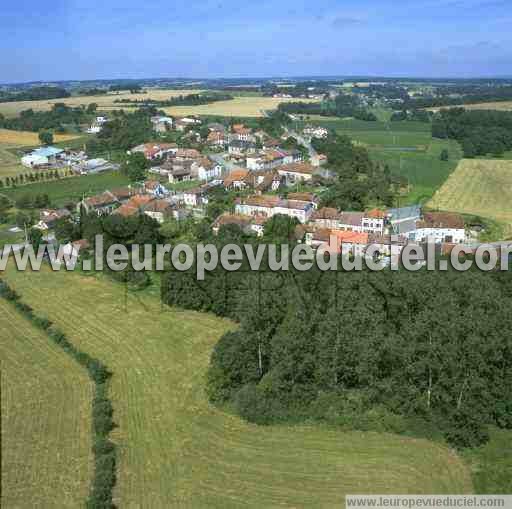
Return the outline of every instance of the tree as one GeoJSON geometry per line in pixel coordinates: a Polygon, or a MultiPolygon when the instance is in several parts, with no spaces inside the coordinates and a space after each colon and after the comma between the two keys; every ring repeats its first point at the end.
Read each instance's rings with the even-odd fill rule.
{"type": "Polygon", "coordinates": [[[41,230],[40,230],[36,228],[32,228],[29,230],[28,239],[29,243],[31,244],[35,251],[37,251],[42,242],[43,238],[43,234],[42,234],[41,230]]]}
{"type": "Polygon", "coordinates": [[[476,150],[476,148],[472,140],[468,139],[464,139],[462,143],[463,152],[465,158],[473,158],[477,155],[476,150]]]}
{"type": "Polygon", "coordinates": [[[122,166],[122,170],[129,178],[133,182],[140,181],[145,179],[145,171],[149,166],[149,161],[145,157],[143,153],[138,152],[130,155],[128,157],[125,161],[122,166]]]}
{"type": "Polygon", "coordinates": [[[44,145],[51,145],[53,142],[53,134],[51,131],[42,129],[44,130],[39,130],[39,138],[40,142],[44,145]]]}
{"type": "Polygon", "coordinates": [[[98,104],[96,103],[91,103],[87,106],[86,111],[89,114],[94,114],[97,110],[98,104]]]}
{"type": "Polygon", "coordinates": [[[440,156],[440,160],[443,161],[448,161],[449,159],[449,153],[447,149],[443,149],[441,152],[440,156]]]}

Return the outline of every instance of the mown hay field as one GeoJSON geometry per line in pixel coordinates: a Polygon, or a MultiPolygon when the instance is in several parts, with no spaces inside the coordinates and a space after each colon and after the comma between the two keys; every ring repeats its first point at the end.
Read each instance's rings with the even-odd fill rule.
{"type": "Polygon", "coordinates": [[[91,419],[92,387],[86,372],[80,366],[16,311],[12,304],[0,297],[0,347],[1,369],[2,461],[1,477],[2,493],[2,508],[81,508],[88,494],[93,471],[91,445],[91,419]]]}
{"type": "Polygon", "coordinates": [[[29,304],[50,316],[78,347],[106,363],[113,372],[111,392],[118,427],[112,435],[119,448],[118,481],[115,492],[115,502],[119,507],[266,508],[276,507],[335,508],[343,507],[345,493],[467,493],[473,491],[468,468],[456,454],[443,446],[426,441],[386,434],[341,431],[310,425],[260,427],[249,424],[210,405],[205,394],[205,375],[212,349],[222,334],[235,325],[210,315],[162,307],[158,299],[150,294],[126,294],[123,287],[100,277],[60,272],[23,273],[10,269],[6,278],[29,304]]]}
{"type": "Polygon", "coordinates": [[[436,193],[427,205],[434,209],[446,210],[481,216],[485,218],[489,218],[508,225],[507,231],[512,232],[512,160],[505,160],[462,159],[456,169],[436,193]]]}

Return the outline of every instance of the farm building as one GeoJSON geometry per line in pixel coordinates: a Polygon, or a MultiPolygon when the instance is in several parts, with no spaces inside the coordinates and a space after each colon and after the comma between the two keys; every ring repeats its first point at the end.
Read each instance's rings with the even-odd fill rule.
{"type": "Polygon", "coordinates": [[[22,157],[21,162],[25,167],[32,168],[54,164],[61,158],[64,151],[61,149],[54,147],[49,146],[47,147],[41,147],[22,157]]]}

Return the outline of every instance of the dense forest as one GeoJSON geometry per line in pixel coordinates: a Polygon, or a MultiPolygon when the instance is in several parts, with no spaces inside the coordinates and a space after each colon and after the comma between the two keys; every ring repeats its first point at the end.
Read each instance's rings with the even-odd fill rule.
{"type": "Polygon", "coordinates": [[[12,118],[5,118],[0,114],[0,128],[37,132],[43,129],[51,129],[60,132],[71,129],[78,130],[82,124],[90,122],[96,110],[96,106],[93,102],[86,107],[70,107],[63,103],[55,103],[50,111],[35,111],[31,109],[21,111],[19,116],[12,118]]]}
{"type": "Polygon", "coordinates": [[[333,116],[342,117],[353,117],[359,120],[372,121],[377,121],[377,117],[365,108],[357,97],[341,94],[334,99],[318,103],[291,102],[279,104],[279,111],[290,114],[313,115],[333,116]]]}
{"type": "Polygon", "coordinates": [[[427,123],[431,121],[432,113],[426,110],[405,110],[396,111],[391,115],[390,120],[391,122],[400,121],[410,121],[423,122],[427,123]]]}
{"type": "MultiPolygon", "coordinates": [[[[512,429],[512,316],[509,311],[512,304],[512,281],[509,273],[453,272],[321,272],[317,270],[277,272],[227,272],[217,269],[198,282],[193,273],[167,272],[162,287],[162,298],[167,304],[217,313],[239,321],[239,327],[223,336],[212,353],[207,389],[210,399],[217,404],[228,404],[246,419],[261,424],[289,421],[318,420],[347,428],[387,431],[444,440],[457,447],[476,446],[486,441],[488,426],[512,429]]],[[[234,226],[219,231],[218,244],[237,241],[234,226]]]]}
{"type": "Polygon", "coordinates": [[[455,139],[461,143],[464,153],[464,157],[472,157],[490,154],[500,157],[505,152],[512,149],[512,112],[506,112],[487,110],[479,110],[469,111],[462,108],[453,108],[446,110],[442,110],[434,116],[432,126],[432,137],[455,139]]]}
{"type": "Polygon", "coordinates": [[[20,92],[0,92],[0,102],[21,101],[27,101],[44,100],[64,98],[70,97],[71,94],[63,88],[52,86],[42,86],[38,87],[34,87],[26,89],[20,92]]]}

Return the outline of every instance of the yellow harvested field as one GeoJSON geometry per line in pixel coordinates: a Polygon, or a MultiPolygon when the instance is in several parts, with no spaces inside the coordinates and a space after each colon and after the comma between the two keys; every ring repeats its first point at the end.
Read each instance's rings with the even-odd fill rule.
{"type": "Polygon", "coordinates": [[[124,92],[93,96],[78,96],[61,99],[34,101],[23,101],[0,103],[0,113],[7,117],[17,116],[22,110],[32,109],[35,111],[49,111],[55,103],[64,103],[73,107],[94,103],[98,104],[99,109],[122,109],[122,104],[113,102],[117,99],[141,100],[148,99],[163,100],[182,95],[201,92],[201,90],[167,90],[157,89],[155,90],[147,90],[147,93],[137,93],[133,94],[128,91],[124,92]]]}
{"type": "MultiPolygon", "coordinates": [[[[38,133],[26,131],[17,131],[5,129],[0,129],[0,145],[8,145],[11,147],[16,147],[31,146],[40,144],[38,133]]],[[[65,141],[76,138],[80,135],[66,134],[54,134],[54,141],[57,142],[65,141]]]]}
{"type": "Polygon", "coordinates": [[[279,104],[285,102],[315,102],[314,100],[306,99],[298,99],[263,97],[236,97],[232,100],[224,101],[220,101],[205,105],[193,106],[181,106],[164,108],[165,112],[171,115],[207,115],[251,117],[263,117],[263,111],[276,110],[279,104]]]}
{"type": "Polygon", "coordinates": [[[512,160],[496,160],[462,159],[455,170],[427,205],[432,208],[477,215],[512,225],[512,160]]]}

